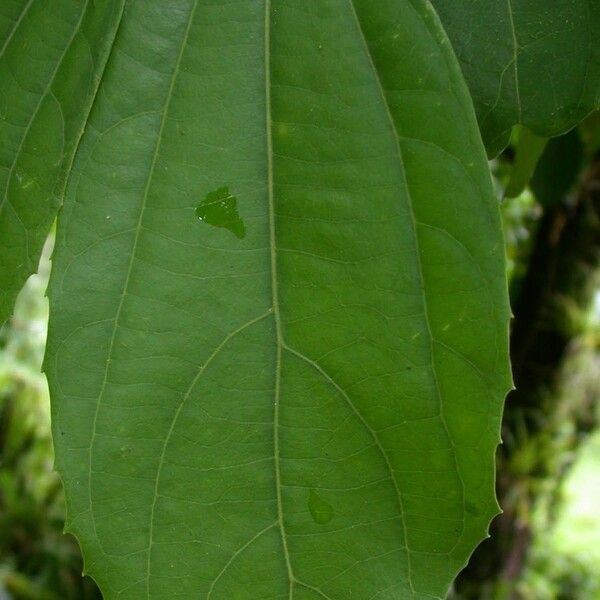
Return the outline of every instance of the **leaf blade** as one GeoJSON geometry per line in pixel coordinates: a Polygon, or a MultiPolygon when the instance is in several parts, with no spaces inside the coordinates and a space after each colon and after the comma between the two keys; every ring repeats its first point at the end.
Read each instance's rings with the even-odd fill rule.
{"type": "Polygon", "coordinates": [[[486,148],[490,156],[496,156],[508,143],[512,126],[518,124],[524,125],[540,137],[551,137],[563,134],[575,126],[600,105],[600,63],[598,59],[599,47],[600,13],[597,4],[579,0],[563,0],[553,3],[551,11],[542,0],[494,2],[450,2],[446,0],[432,0],[453,44],[472,94],[486,148]]]}
{"type": "Polygon", "coordinates": [[[128,6],[89,127],[80,146],[59,228],[50,294],[53,310],[46,367],[52,391],[58,466],[66,484],[71,528],[82,542],[89,571],[98,579],[107,598],[127,599],[172,596],[174,581],[179,596],[270,598],[370,596],[378,592],[417,598],[443,594],[497,509],[493,496],[493,450],[497,442],[499,411],[508,380],[506,360],[506,287],[497,208],[468,97],[435,15],[420,3],[313,2],[301,9],[279,1],[204,4],[181,0],[168,6],[154,2],[128,6]],[[246,237],[196,221],[197,201],[225,186],[236,200],[246,237]],[[490,412],[464,418],[456,373],[469,381],[469,402],[490,412]],[[461,124],[455,131],[425,124],[439,99],[451,99],[439,118],[461,124]],[[397,69],[417,36],[422,50],[408,67],[397,69]],[[459,201],[474,211],[466,225],[458,218],[459,201]],[[462,493],[480,488],[468,513],[462,493]],[[408,215],[409,192],[415,204],[415,219],[408,215]],[[140,48],[141,28],[153,34],[140,48]],[[487,457],[483,475],[478,472],[482,452],[487,457]],[[443,275],[449,264],[458,284],[443,275]],[[429,335],[422,301],[428,300],[429,335]],[[434,357],[441,382],[432,380],[434,357]],[[457,342],[456,327],[470,331],[457,342]],[[423,85],[415,101],[413,84],[423,85]]]}
{"type": "Polygon", "coordinates": [[[0,41],[0,95],[2,99],[0,129],[0,143],[3,149],[0,182],[0,247],[3,259],[0,265],[0,325],[11,315],[15,299],[27,278],[36,271],[43,244],[62,200],[65,180],[85,119],[91,107],[123,3],[119,0],[103,2],[98,9],[87,3],[62,0],[53,7],[55,12],[50,11],[43,2],[29,0],[8,3],[5,9],[11,8],[12,18],[8,19],[0,41]]]}

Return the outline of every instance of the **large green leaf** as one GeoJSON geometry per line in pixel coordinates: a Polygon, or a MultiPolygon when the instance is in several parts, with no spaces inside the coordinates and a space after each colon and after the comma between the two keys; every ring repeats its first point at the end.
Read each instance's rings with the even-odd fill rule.
{"type": "Polygon", "coordinates": [[[62,199],[65,175],[69,167],[104,66],[114,31],[118,23],[123,0],[60,0],[2,0],[0,9],[0,325],[10,316],[16,296],[29,276],[37,269],[42,247],[62,199]]]}
{"type": "Polygon", "coordinates": [[[594,109],[600,107],[600,3],[596,0],[431,0],[437,11],[451,40],[470,88],[485,144],[490,155],[495,155],[507,144],[511,127],[516,124],[523,124],[540,136],[549,137],[561,134],[572,128],[594,109]]]}
{"type": "Polygon", "coordinates": [[[499,214],[472,107],[459,68],[435,14],[422,0],[236,0],[148,0],[128,3],[87,129],[78,148],[59,225],[50,294],[52,312],[45,369],[51,386],[57,464],[66,485],[70,530],[80,538],[88,571],[98,580],[107,599],[308,600],[440,598],[498,511],[494,495],[494,461],[502,402],[510,380],[507,362],[508,309],[499,214]]]}

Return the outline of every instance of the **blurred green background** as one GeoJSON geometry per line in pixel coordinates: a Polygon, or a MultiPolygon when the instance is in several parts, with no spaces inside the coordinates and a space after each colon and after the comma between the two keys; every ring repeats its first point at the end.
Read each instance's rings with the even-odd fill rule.
{"type": "Polygon", "coordinates": [[[44,251],[38,274],[30,278],[19,297],[13,318],[0,332],[0,600],[86,600],[101,597],[92,581],[81,579],[82,562],[77,543],[72,537],[64,535],[65,504],[60,479],[53,471],[53,455],[50,431],[50,407],[46,381],[41,372],[47,329],[48,303],[44,295],[50,270],[51,236],[44,251]]]}
{"type": "MultiPolygon", "coordinates": [[[[600,600],[600,124],[600,113],[595,113],[576,130],[547,142],[517,127],[510,147],[491,164],[504,222],[511,298],[515,315],[511,333],[511,351],[517,390],[508,396],[503,426],[503,443],[498,452],[498,497],[505,512],[492,523],[491,537],[479,547],[451,590],[452,600],[600,600]]],[[[13,319],[0,330],[0,600],[89,600],[101,597],[92,581],[81,576],[82,562],[76,541],[63,533],[65,506],[60,481],[53,468],[48,390],[41,369],[45,344],[48,307],[44,294],[50,269],[51,234],[37,274],[30,279],[20,295],[13,319]]]]}

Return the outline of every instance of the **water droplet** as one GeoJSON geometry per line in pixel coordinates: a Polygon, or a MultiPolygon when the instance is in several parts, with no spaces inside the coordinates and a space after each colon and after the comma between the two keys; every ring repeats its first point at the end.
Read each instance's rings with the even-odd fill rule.
{"type": "Polygon", "coordinates": [[[227,229],[241,239],[245,237],[246,233],[245,225],[238,212],[237,207],[237,198],[230,194],[228,187],[224,186],[207,194],[197,208],[196,213],[200,220],[210,225],[227,229]]]}
{"type": "Polygon", "coordinates": [[[481,511],[479,508],[476,504],[470,502],[466,502],[465,505],[465,509],[467,513],[475,515],[479,514],[481,511]]]}
{"type": "Polygon", "coordinates": [[[309,493],[308,504],[308,508],[315,523],[322,525],[329,523],[334,518],[334,510],[332,506],[320,497],[314,489],[311,489],[309,493]]]}

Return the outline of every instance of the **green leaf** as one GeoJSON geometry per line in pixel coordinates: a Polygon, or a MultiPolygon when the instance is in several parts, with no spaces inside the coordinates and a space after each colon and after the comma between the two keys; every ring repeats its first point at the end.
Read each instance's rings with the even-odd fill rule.
{"type": "Polygon", "coordinates": [[[550,207],[560,202],[573,187],[582,169],[584,156],[584,151],[578,131],[574,130],[563,136],[550,140],[540,159],[531,181],[531,187],[539,203],[545,207],[550,207]]]}
{"type": "Polygon", "coordinates": [[[505,198],[514,198],[520,195],[524,190],[528,184],[536,168],[537,163],[545,148],[548,142],[547,138],[540,138],[524,127],[520,127],[518,133],[518,140],[516,144],[516,150],[514,162],[511,169],[510,178],[505,191],[505,198]]]}
{"type": "Polygon", "coordinates": [[[587,0],[500,0],[432,0],[454,47],[472,94],[484,142],[490,156],[495,156],[507,145],[513,124],[523,124],[540,137],[550,137],[562,134],[572,128],[594,109],[600,107],[600,3],[587,0]]]}
{"type": "Polygon", "coordinates": [[[399,0],[224,1],[149,0],[128,3],[91,116],[77,153],[59,223],[50,293],[51,318],[45,367],[51,388],[57,465],[66,486],[70,529],[82,543],[88,572],[99,582],[106,599],[295,599],[442,598],[498,510],[494,495],[494,458],[503,399],[510,382],[507,355],[508,307],[500,216],[469,96],[445,34],[427,2],[399,0]],[[216,197],[224,201],[223,213],[199,220],[198,205],[216,197]],[[245,237],[222,225],[240,220],[245,237]]]}
{"type": "Polygon", "coordinates": [[[103,0],[95,6],[91,0],[53,0],[51,9],[46,0],[2,0],[0,13],[0,325],[11,315],[16,297],[28,277],[36,271],[44,242],[61,203],[65,181],[65,174],[68,170],[107,57],[111,40],[118,22],[123,0],[103,0]]]}

